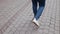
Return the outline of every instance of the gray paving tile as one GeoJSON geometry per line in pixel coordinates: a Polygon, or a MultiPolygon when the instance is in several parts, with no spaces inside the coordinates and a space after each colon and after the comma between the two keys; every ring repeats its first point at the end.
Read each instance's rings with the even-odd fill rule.
{"type": "MultiPolygon", "coordinates": [[[[0,19],[1,21],[0,22],[1,27],[0,28],[0,34],[3,34],[1,33],[6,34],[59,34],[59,29],[60,25],[59,24],[60,22],[59,19],[60,21],[59,16],[60,18],[59,13],[60,15],[59,10],[59,0],[46,0],[46,5],[43,13],[42,14],[40,20],[39,18],[40,27],[39,28],[34,24],[31,22],[32,18],[33,18],[32,5],[30,0],[28,0],[24,1],[26,0],[19,1],[21,0],[8,0],[8,4],[4,3],[7,5],[3,6],[0,6],[1,7],[0,10],[0,17],[1,15],[0,19]],[[24,2],[24,3],[23,4],[23,2],[24,2]],[[27,9],[28,9],[28,10],[27,11],[27,9]],[[1,19],[2,19],[3,20],[1,20],[1,19]],[[3,23],[3,21],[4,21],[4,22],[3,23]],[[3,26],[4,26],[4,27],[3,28],[3,26]]],[[[1,5],[2,5],[2,4],[1,3],[1,5]]]]}

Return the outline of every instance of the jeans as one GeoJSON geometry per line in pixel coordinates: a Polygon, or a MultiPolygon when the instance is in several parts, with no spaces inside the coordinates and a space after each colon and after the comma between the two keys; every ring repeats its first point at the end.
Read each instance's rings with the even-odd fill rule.
{"type": "Polygon", "coordinates": [[[37,21],[38,20],[42,13],[45,6],[45,0],[32,0],[32,6],[33,4],[32,8],[33,7],[34,19],[35,17],[37,21]],[[37,10],[37,3],[39,3],[39,8],[37,10]]]}

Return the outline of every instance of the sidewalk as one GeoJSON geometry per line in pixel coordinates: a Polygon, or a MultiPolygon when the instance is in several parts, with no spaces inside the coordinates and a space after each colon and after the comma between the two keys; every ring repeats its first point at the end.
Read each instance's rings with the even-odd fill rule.
{"type": "Polygon", "coordinates": [[[59,8],[60,10],[59,5],[59,0],[46,0],[46,5],[43,13],[42,14],[42,15],[39,20],[40,26],[37,30],[37,26],[34,25],[31,21],[33,17],[32,6],[32,4],[30,0],[25,0],[27,1],[23,0],[7,0],[9,1],[6,0],[6,2],[2,4],[1,3],[0,10],[0,17],[1,15],[0,20],[0,34],[59,34],[60,28],[59,30],[60,24],[59,26],[60,22],[60,17],[59,19],[60,15],[58,14],[60,14],[59,10],[60,12],[59,8]],[[3,6],[2,7],[2,5],[3,5],[3,6]]]}

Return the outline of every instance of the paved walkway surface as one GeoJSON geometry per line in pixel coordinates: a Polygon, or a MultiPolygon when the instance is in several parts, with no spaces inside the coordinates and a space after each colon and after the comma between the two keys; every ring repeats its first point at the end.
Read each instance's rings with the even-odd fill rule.
{"type": "Polygon", "coordinates": [[[60,0],[46,0],[46,5],[44,10],[39,20],[40,25],[39,29],[35,24],[34,25],[31,21],[33,17],[32,5],[31,0],[0,0],[0,34],[60,34],[59,31],[60,31],[59,26],[60,28],[60,0]]]}

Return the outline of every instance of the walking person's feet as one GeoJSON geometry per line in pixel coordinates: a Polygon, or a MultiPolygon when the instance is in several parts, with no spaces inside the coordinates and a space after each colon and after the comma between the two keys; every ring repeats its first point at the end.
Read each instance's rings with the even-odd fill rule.
{"type": "Polygon", "coordinates": [[[36,19],[35,17],[32,21],[35,25],[40,26],[37,20],[36,19]]]}

